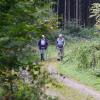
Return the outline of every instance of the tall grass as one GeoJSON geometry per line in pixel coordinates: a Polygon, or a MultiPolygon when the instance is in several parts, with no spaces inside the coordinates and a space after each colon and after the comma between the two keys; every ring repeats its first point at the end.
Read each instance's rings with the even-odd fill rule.
{"type": "Polygon", "coordinates": [[[100,39],[98,38],[92,38],[88,40],[89,39],[84,38],[78,39],[80,38],[71,38],[71,40],[69,41],[67,41],[67,45],[65,49],[65,57],[63,61],[59,66],[59,71],[64,74],[68,76],[69,77],[73,78],[78,81],[80,81],[80,82],[95,88],[96,90],[100,90],[100,39]]]}

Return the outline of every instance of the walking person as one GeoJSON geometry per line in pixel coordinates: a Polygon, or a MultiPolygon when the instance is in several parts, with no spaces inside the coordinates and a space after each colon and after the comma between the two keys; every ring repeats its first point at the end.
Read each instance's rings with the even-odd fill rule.
{"type": "Polygon", "coordinates": [[[57,60],[61,61],[62,59],[63,61],[64,54],[64,50],[65,40],[62,34],[60,34],[56,41],[56,46],[58,51],[58,55],[57,60]]]}
{"type": "Polygon", "coordinates": [[[40,53],[41,61],[44,61],[45,60],[45,56],[47,48],[48,48],[48,41],[44,35],[43,34],[41,38],[38,42],[38,45],[40,53]]]}

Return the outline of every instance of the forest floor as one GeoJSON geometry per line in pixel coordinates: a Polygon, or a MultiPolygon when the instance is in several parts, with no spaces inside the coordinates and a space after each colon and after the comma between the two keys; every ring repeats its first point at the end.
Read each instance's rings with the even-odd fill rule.
{"type": "Polygon", "coordinates": [[[53,59],[49,59],[49,60],[44,62],[44,65],[49,73],[50,73],[51,78],[57,81],[57,83],[62,85],[63,83],[63,86],[59,88],[56,87],[52,85],[53,86],[48,86],[50,87],[46,89],[46,94],[53,96],[57,96],[58,98],[58,100],[100,100],[100,92],[98,92],[89,87],[84,85],[80,83],[75,81],[76,80],[73,80],[66,76],[59,73],[58,68],[58,66],[60,62],[59,63],[56,59],[52,58],[53,59]]]}

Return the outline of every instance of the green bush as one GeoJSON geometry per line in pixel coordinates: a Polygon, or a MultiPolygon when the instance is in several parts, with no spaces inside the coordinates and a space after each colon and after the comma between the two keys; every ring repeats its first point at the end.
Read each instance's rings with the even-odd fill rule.
{"type": "Polygon", "coordinates": [[[67,26],[65,30],[62,30],[62,34],[63,33],[66,35],[67,34],[80,37],[85,37],[92,36],[90,37],[94,36],[98,36],[96,27],[87,27],[77,26],[73,24],[69,24],[71,25],[67,26]]]}
{"type": "Polygon", "coordinates": [[[0,96],[1,98],[4,94],[4,92],[3,88],[0,87],[0,96]]]}
{"type": "Polygon", "coordinates": [[[79,34],[82,35],[88,35],[86,36],[90,35],[94,35],[95,31],[95,28],[90,28],[86,27],[88,28],[84,27],[86,28],[81,28],[79,34]]]}
{"type": "Polygon", "coordinates": [[[98,39],[94,40],[92,38],[91,42],[89,39],[89,41],[85,39],[84,39],[80,41],[80,44],[79,41],[74,41],[77,43],[72,43],[68,44],[66,50],[68,51],[66,52],[65,50],[66,55],[64,61],[66,63],[72,63],[76,65],[77,67],[81,69],[81,68],[84,69],[90,68],[94,69],[96,68],[100,68],[100,43],[98,39]]]}
{"type": "Polygon", "coordinates": [[[67,34],[78,34],[80,31],[81,27],[72,25],[71,25],[67,27],[66,30],[67,34]]]}
{"type": "Polygon", "coordinates": [[[79,47],[76,47],[76,56],[75,56],[78,63],[78,68],[85,68],[83,69],[90,68],[94,68],[92,69],[99,67],[100,67],[100,62],[99,64],[100,60],[100,50],[96,48],[100,48],[98,47],[99,45],[99,41],[97,44],[87,43],[89,42],[81,44],[80,43],[79,47]]]}
{"type": "MultiPolygon", "coordinates": [[[[35,37],[36,41],[41,35],[42,34],[47,34],[52,33],[56,28],[57,30],[57,25],[56,14],[50,9],[51,5],[51,1],[49,2],[39,1],[39,2],[35,0],[12,0],[14,1],[7,0],[4,0],[0,1],[0,44],[0,78],[2,78],[2,80],[0,80],[0,85],[2,85],[4,91],[8,91],[7,92],[12,94],[9,95],[15,95],[15,93],[13,93],[13,86],[12,86],[14,81],[19,81],[19,75],[18,77],[19,67],[24,67],[26,68],[27,66],[32,68],[32,75],[34,80],[39,81],[39,84],[37,84],[33,86],[35,93],[32,93],[37,95],[37,100],[39,100],[40,92],[42,87],[45,83],[45,82],[42,76],[41,78],[38,77],[43,75],[43,73],[40,73],[40,67],[36,66],[33,66],[33,63],[36,63],[38,59],[37,54],[38,54],[35,49],[36,48],[34,44],[31,42],[35,42],[37,46],[37,43],[33,40],[35,37]],[[15,76],[13,73],[14,70],[17,74],[15,76]],[[35,88],[36,85],[39,88],[35,88]]],[[[18,91],[20,96],[18,100],[20,99],[22,100],[26,99],[31,96],[30,95],[31,93],[28,92],[34,92],[27,89],[26,90],[26,97],[22,95],[24,90],[23,89],[18,91]]],[[[20,85],[19,83],[18,86],[20,85]]],[[[6,92],[5,95],[7,94],[6,92]]]]}
{"type": "Polygon", "coordinates": [[[78,63],[78,68],[85,68],[85,69],[90,67],[89,58],[90,55],[88,54],[91,53],[88,47],[87,47],[83,45],[84,46],[81,46],[77,48],[77,50],[76,54],[77,52],[76,59],[78,63]]]}
{"type": "Polygon", "coordinates": [[[98,77],[100,77],[100,69],[95,69],[94,71],[94,75],[98,77]]]}

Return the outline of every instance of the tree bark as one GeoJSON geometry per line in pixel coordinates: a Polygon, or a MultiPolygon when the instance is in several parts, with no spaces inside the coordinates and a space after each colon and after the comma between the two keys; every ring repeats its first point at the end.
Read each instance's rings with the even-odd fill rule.
{"type": "Polygon", "coordinates": [[[82,12],[81,5],[81,0],[79,0],[79,25],[81,25],[81,23],[82,17],[81,19],[82,15],[82,13],[81,10],[82,12]]]}
{"type": "Polygon", "coordinates": [[[70,0],[68,0],[68,24],[70,24],[70,0]]]}
{"type": "Polygon", "coordinates": [[[64,31],[66,28],[67,22],[66,24],[67,20],[67,15],[66,17],[67,13],[67,8],[66,10],[67,4],[67,0],[65,0],[64,13],[64,31]]]}
{"type": "Polygon", "coordinates": [[[76,26],[78,26],[78,7],[79,9],[78,4],[78,0],[76,0],[76,26]]]}
{"type": "Polygon", "coordinates": [[[58,27],[59,25],[59,0],[57,0],[57,17],[58,27]]]}

